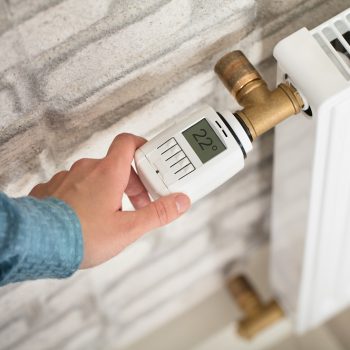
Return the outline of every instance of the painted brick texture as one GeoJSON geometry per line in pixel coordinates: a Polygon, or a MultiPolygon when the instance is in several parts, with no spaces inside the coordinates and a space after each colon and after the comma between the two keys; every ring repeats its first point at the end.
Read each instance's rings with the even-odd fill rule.
{"type": "MultiPolygon", "coordinates": [[[[275,63],[271,56],[273,47],[282,38],[303,26],[311,28],[348,7],[347,0],[274,0],[270,1],[258,0],[152,0],[148,1],[86,0],[0,0],[0,189],[14,196],[24,195],[37,182],[46,180],[81,157],[101,157],[116,134],[126,131],[150,137],[171,123],[182,114],[205,102],[217,108],[234,107],[234,103],[211,71],[215,63],[223,53],[236,48],[242,49],[273,86],[274,82],[275,63]]],[[[190,212],[172,225],[147,235],[111,261],[95,269],[81,272],[64,281],[44,280],[11,285],[0,289],[0,349],[121,349],[202,300],[222,284],[226,272],[268,240],[273,136],[271,132],[257,142],[244,170],[235,178],[193,207],[190,212]]]]}

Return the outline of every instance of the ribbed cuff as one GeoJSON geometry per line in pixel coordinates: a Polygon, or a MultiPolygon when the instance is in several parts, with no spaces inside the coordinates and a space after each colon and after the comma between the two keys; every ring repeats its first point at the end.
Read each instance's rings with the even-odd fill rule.
{"type": "Polygon", "coordinates": [[[0,284],[15,282],[32,279],[51,278],[62,278],[70,276],[78,269],[83,257],[83,240],[80,222],[74,211],[64,202],[55,198],[49,198],[41,200],[31,197],[25,197],[14,199],[6,197],[5,206],[11,217],[11,226],[7,228],[12,232],[8,244],[8,251],[4,250],[4,255],[8,255],[7,261],[2,259],[3,255],[0,251],[0,284]]]}

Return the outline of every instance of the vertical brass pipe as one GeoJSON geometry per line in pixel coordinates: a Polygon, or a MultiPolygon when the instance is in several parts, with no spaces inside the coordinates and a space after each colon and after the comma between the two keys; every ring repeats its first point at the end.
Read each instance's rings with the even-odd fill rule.
{"type": "Polygon", "coordinates": [[[271,91],[268,88],[266,83],[241,51],[234,51],[222,57],[215,66],[215,71],[227,89],[243,108],[243,109],[235,112],[235,114],[245,125],[248,129],[252,140],[269,130],[285,119],[301,111],[303,105],[303,101],[296,89],[292,85],[284,83],[280,84],[277,88],[271,91]]]}

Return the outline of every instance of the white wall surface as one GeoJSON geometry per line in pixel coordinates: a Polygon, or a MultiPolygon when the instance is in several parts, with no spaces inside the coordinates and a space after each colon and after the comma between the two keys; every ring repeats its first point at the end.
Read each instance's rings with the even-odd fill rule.
{"type": "MultiPolygon", "coordinates": [[[[0,188],[13,196],[25,195],[36,182],[46,180],[59,170],[67,167],[79,157],[101,157],[116,134],[125,131],[149,137],[168,125],[180,114],[204,102],[208,102],[217,108],[235,105],[211,71],[216,60],[229,50],[241,48],[273,85],[275,66],[271,56],[273,46],[283,37],[303,26],[313,27],[349,6],[346,0],[271,1],[255,0],[153,0],[147,1],[91,0],[0,0],[0,188]]],[[[164,229],[151,233],[109,262],[93,270],[81,272],[66,281],[45,280],[11,285],[0,289],[0,349],[114,349],[131,343],[198,303],[220,286],[227,272],[268,239],[269,227],[272,151],[272,133],[257,142],[244,171],[210,196],[198,203],[180,220],[164,229]]]]}

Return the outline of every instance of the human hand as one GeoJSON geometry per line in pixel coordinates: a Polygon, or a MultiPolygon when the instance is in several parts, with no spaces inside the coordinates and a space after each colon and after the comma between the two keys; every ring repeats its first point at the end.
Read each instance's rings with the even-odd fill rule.
{"type": "Polygon", "coordinates": [[[120,134],[113,141],[105,158],[101,159],[81,159],[74,163],[70,170],[57,173],[51,180],[46,183],[35,186],[29,194],[38,198],[55,197],[64,201],[73,208],[80,220],[84,243],[84,256],[80,268],[86,268],[98,265],[108,260],[145,233],[158,227],[166,225],[177,218],[190,207],[190,199],[184,194],[172,194],[151,202],[147,192],[131,164],[133,160],[135,151],[147,141],[143,138],[130,134],[120,134]],[[136,210],[132,211],[122,211],[122,196],[125,191],[136,210]]]}

